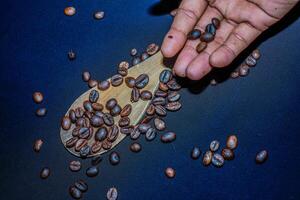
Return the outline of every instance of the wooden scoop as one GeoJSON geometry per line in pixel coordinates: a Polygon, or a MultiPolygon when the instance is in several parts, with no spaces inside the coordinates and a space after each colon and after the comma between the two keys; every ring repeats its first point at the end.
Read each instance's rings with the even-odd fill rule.
{"type": "MultiPolygon", "coordinates": [[[[125,105],[130,104],[132,105],[132,111],[129,116],[131,125],[135,125],[139,123],[143,116],[150,102],[151,101],[146,101],[140,100],[137,102],[133,103],[130,101],[131,97],[131,93],[132,89],[127,86],[124,81],[121,85],[117,87],[110,86],[107,90],[103,91],[98,90],[97,87],[92,88],[84,93],[76,99],[67,112],[66,117],[71,108],[75,110],[78,107],[83,107],[83,102],[89,99],[89,95],[91,90],[95,89],[99,92],[100,96],[98,103],[104,104],[111,98],[115,98],[118,102],[119,105],[123,108],[125,105]]],[[[163,56],[160,51],[154,55],[150,57],[146,60],[128,69],[128,75],[135,78],[144,73],[149,76],[149,82],[143,90],[148,90],[153,93],[157,90],[159,83],[159,75],[163,70],[167,69],[163,62],[163,56]]],[[[66,148],[66,141],[72,138],[72,130],[76,127],[73,123],[71,127],[68,131],[61,128],[60,133],[61,140],[63,144],[67,150],[74,155],[80,157],[79,152],[75,151],[74,148],[66,148]]],[[[112,144],[111,150],[127,136],[125,134],[119,133],[117,138],[112,144]]],[[[101,149],[98,153],[87,156],[91,157],[105,153],[107,150],[101,149]]],[[[94,142],[94,136],[89,140],[88,145],[92,145],[94,142]]],[[[114,117],[115,124],[118,124],[120,117],[114,117]]],[[[95,134],[98,128],[92,128],[94,129],[93,133],[95,134]]],[[[105,107],[102,112],[108,112],[105,107]]]]}

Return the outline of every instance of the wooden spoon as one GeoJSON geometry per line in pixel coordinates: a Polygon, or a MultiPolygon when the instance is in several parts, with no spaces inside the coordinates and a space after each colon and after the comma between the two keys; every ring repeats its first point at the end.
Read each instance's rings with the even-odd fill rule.
{"type": "MultiPolygon", "coordinates": [[[[78,107],[83,107],[83,102],[89,99],[89,95],[91,90],[95,89],[99,92],[100,96],[98,103],[104,104],[111,98],[115,98],[118,102],[119,105],[123,108],[125,105],[130,104],[132,105],[132,111],[129,116],[131,125],[137,125],[142,118],[150,102],[151,101],[146,101],[140,100],[134,103],[130,103],[132,89],[127,86],[124,81],[121,85],[117,87],[110,86],[107,90],[103,91],[98,90],[97,87],[95,87],[87,91],[77,98],[68,110],[66,116],[71,109],[75,109],[78,107]]],[[[160,51],[146,60],[128,69],[128,75],[135,78],[144,73],[149,76],[149,82],[146,87],[141,90],[148,90],[153,93],[157,90],[159,83],[159,76],[162,71],[167,69],[163,61],[163,56],[160,51]]],[[[61,128],[60,133],[61,140],[67,150],[72,154],[79,157],[79,152],[75,151],[74,148],[67,148],[65,145],[67,140],[73,137],[72,132],[76,125],[72,124],[71,128],[67,131],[61,128]]],[[[125,134],[119,133],[117,138],[112,144],[111,150],[127,136],[125,134]]],[[[108,151],[102,148],[98,153],[87,156],[91,157],[102,154],[108,151]]],[[[87,144],[91,146],[95,141],[93,136],[87,144]]],[[[118,124],[120,117],[118,116],[114,118],[115,124],[118,124]]],[[[97,132],[97,128],[92,128],[94,129],[93,133],[97,132]]],[[[108,112],[104,107],[103,112],[108,112]]]]}

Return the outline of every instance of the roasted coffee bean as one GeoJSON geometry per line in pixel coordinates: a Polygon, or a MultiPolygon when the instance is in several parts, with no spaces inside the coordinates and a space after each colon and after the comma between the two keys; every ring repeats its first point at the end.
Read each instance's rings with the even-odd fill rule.
{"type": "Polygon", "coordinates": [[[110,110],[110,114],[114,117],[120,114],[121,110],[122,110],[120,106],[118,104],[116,105],[110,110]]]}
{"type": "Polygon", "coordinates": [[[141,151],[141,145],[139,143],[135,142],[130,145],[130,149],[131,151],[136,153],[141,151]]]}
{"type": "Polygon", "coordinates": [[[176,174],[175,170],[172,168],[168,167],[167,169],[166,167],[165,174],[168,178],[174,178],[176,174]]]}
{"type": "Polygon", "coordinates": [[[151,100],[152,98],[152,93],[150,91],[146,90],[145,90],[141,92],[140,96],[142,100],[146,101],[147,100],[151,100]]]}
{"type": "Polygon", "coordinates": [[[160,82],[165,83],[169,82],[172,78],[172,72],[169,70],[163,70],[161,73],[159,78],[160,82]]]}
{"type": "Polygon", "coordinates": [[[213,152],[217,151],[219,149],[219,145],[220,145],[219,141],[215,140],[213,140],[210,144],[210,150],[213,152]]]}
{"type": "Polygon", "coordinates": [[[138,55],[137,54],[137,50],[138,49],[135,48],[131,49],[130,54],[132,56],[138,55]]]}
{"type": "Polygon", "coordinates": [[[33,96],[33,99],[35,103],[41,103],[43,100],[43,94],[40,92],[34,92],[32,96],[33,96]]]}
{"type": "Polygon", "coordinates": [[[156,135],[156,132],[154,128],[149,128],[146,133],[145,136],[145,137],[147,141],[151,141],[155,139],[156,135]]]}
{"type": "Polygon", "coordinates": [[[205,31],[208,33],[211,33],[214,37],[216,33],[216,27],[212,24],[207,24],[205,31]]]}
{"type": "Polygon", "coordinates": [[[251,55],[247,57],[245,61],[246,64],[251,67],[255,66],[257,63],[256,59],[254,59],[251,55]]]}
{"type": "Polygon", "coordinates": [[[196,47],[196,49],[197,53],[201,53],[203,51],[207,48],[207,43],[205,42],[200,42],[196,47]]]}
{"type": "Polygon", "coordinates": [[[112,147],[112,143],[107,140],[104,140],[102,144],[103,149],[108,150],[112,147]]]}
{"type": "Polygon", "coordinates": [[[210,151],[208,151],[204,154],[203,159],[202,161],[203,165],[207,166],[211,164],[213,155],[214,154],[210,151]]]}
{"type": "Polygon", "coordinates": [[[224,148],[221,153],[221,154],[225,160],[230,160],[234,159],[234,152],[230,149],[224,148]]]}
{"type": "Polygon", "coordinates": [[[150,116],[155,114],[155,106],[152,104],[150,104],[147,109],[146,112],[147,115],[151,115],[150,116]]]}
{"type": "Polygon", "coordinates": [[[68,55],[69,60],[71,61],[76,59],[76,53],[72,50],[70,50],[67,55],[68,55]]]}
{"type": "Polygon", "coordinates": [[[179,93],[175,91],[171,91],[168,95],[167,98],[169,102],[175,102],[179,100],[180,98],[181,97],[179,93]]]}
{"type": "Polygon", "coordinates": [[[75,7],[69,6],[71,7],[66,7],[64,10],[64,14],[67,16],[71,16],[75,15],[76,11],[75,7]]]}
{"type": "Polygon", "coordinates": [[[50,169],[47,167],[45,167],[41,170],[40,174],[40,178],[43,179],[47,179],[50,175],[50,169]]]}
{"type": "Polygon", "coordinates": [[[43,141],[41,139],[37,139],[34,143],[33,148],[35,152],[40,152],[41,148],[43,144],[43,141]]]}
{"type": "Polygon", "coordinates": [[[181,89],[181,86],[177,83],[175,79],[170,80],[167,84],[168,88],[171,90],[177,90],[181,89]]]}
{"type": "Polygon", "coordinates": [[[201,150],[197,147],[193,147],[193,148],[191,152],[191,158],[195,160],[198,159],[201,155],[201,150]]]}
{"type": "Polygon", "coordinates": [[[77,126],[81,127],[84,126],[85,122],[85,118],[81,117],[82,118],[77,119],[76,123],[76,127],[77,126]]]}
{"type": "Polygon", "coordinates": [[[45,108],[40,108],[36,110],[36,115],[39,117],[44,117],[47,113],[47,109],[45,108]]]}
{"type": "Polygon", "coordinates": [[[142,52],[141,59],[143,61],[149,58],[149,57],[148,53],[144,52],[143,54],[142,52]]]}
{"type": "Polygon", "coordinates": [[[101,111],[96,111],[95,114],[96,115],[103,118],[105,114],[101,111]]]}
{"type": "Polygon", "coordinates": [[[93,88],[97,86],[98,85],[98,81],[93,79],[90,79],[88,82],[88,86],[91,88],[93,88]]]}
{"type": "Polygon", "coordinates": [[[224,164],[224,159],[220,154],[216,153],[215,152],[212,158],[212,164],[217,167],[222,167],[224,164]]]}
{"type": "Polygon", "coordinates": [[[129,67],[129,63],[126,61],[122,61],[121,63],[120,61],[118,68],[120,69],[121,68],[128,69],[129,67]]]}
{"type": "Polygon", "coordinates": [[[118,153],[116,152],[112,152],[111,154],[110,152],[109,159],[109,160],[112,165],[116,165],[119,164],[120,160],[120,157],[118,153]]]}
{"type": "Polygon", "coordinates": [[[171,102],[166,105],[166,109],[170,111],[178,111],[181,107],[181,103],[178,101],[174,102],[171,102]]]}
{"type": "Polygon", "coordinates": [[[111,85],[115,87],[116,87],[122,84],[123,82],[123,77],[119,74],[117,74],[111,77],[111,85]]]}
{"type": "Polygon", "coordinates": [[[212,18],[212,23],[217,30],[220,26],[220,20],[217,18],[212,18]]]}
{"type": "Polygon", "coordinates": [[[98,89],[102,91],[103,91],[107,90],[110,86],[110,82],[106,80],[99,82],[98,85],[98,89]]]}
{"type": "Polygon", "coordinates": [[[96,90],[92,90],[89,95],[89,101],[92,103],[98,102],[97,101],[99,98],[99,92],[96,90]]]}
{"type": "Polygon", "coordinates": [[[160,82],[159,85],[159,89],[162,91],[167,92],[169,88],[168,87],[165,83],[160,82]]]}
{"type": "Polygon", "coordinates": [[[126,117],[130,115],[132,110],[132,106],[129,104],[128,104],[124,106],[120,113],[121,118],[122,117],[126,117]]]}
{"type": "Polygon", "coordinates": [[[103,117],[104,123],[108,126],[112,126],[114,123],[114,118],[110,115],[111,114],[105,113],[103,117]]]}
{"type": "Polygon", "coordinates": [[[161,97],[156,97],[152,100],[152,104],[156,106],[159,105],[166,105],[167,102],[165,98],[161,97]]]}
{"type": "Polygon", "coordinates": [[[69,165],[69,169],[74,172],[76,172],[80,171],[81,167],[81,162],[79,161],[74,161],[76,160],[72,161],[71,161],[69,165]]]}
{"type": "Polygon", "coordinates": [[[139,57],[134,57],[132,60],[132,64],[133,66],[139,64],[141,62],[141,58],[139,57]]]}
{"type": "Polygon", "coordinates": [[[162,135],[161,136],[161,141],[165,143],[169,143],[174,141],[176,138],[176,134],[173,132],[167,132],[162,135]]]}
{"type": "Polygon", "coordinates": [[[147,132],[150,127],[151,129],[151,125],[150,124],[142,123],[138,125],[138,129],[139,129],[141,133],[146,133],[147,132]]]}
{"type": "Polygon", "coordinates": [[[109,129],[107,139],[109,142],[114,142],[117,138],[119,133],[119,129],[117,125],[114,125],[109,129]]]}
{"type": "Polygon", "coordinates": [[[72,108],[69,112],[69,117],[72,123],[75,123],[76,121],[76,115],[74,110],[72,108]]]}
{"type": "Polygon", "coordinates": [[[166,116],[167,114],[167,112],[165,108],[161,105],[156,105],[155,107],[155,111],[157,115],[162,116],[166,116]]]}
{"type": "Polygon", "coordinates": [[[95,140],[99,141],[103,141],[105,138],[106,140],[106,138],[108,134],[107,128],[106,127],[102,127],[98,129],[95,134],[95,140]]]}
{"type": "Polygon", "coordinates": [[[92,109],[96,111],[102,111],[103,109],[103,105],[99,103],[92,103],[92,109]]]}
{"type": "Polygon", "coordinates": [[[92,104],[90,101],[87,100],[83,102],[83,106],[86,111],[92,112],[93,111],[92,104]]]}
{"type": "Polygon", "coordinates": [[[150,43],[147,47],[146,51],[150,56],[153,55],[159,51],[159,46],[157,44],[153,43],[151,45],[150,43]]]}
{"type": "Polygon", "coordinates": [[[239,68],[239,76],[242,76],[243,77],[248,75],[250,70],[249,66],[244,64],[242,64],[239,68]]]}
{"type": "Polygon", "coordinates": [[[74,186],[82,192],[86,192],[88,190],[88,186],[87,183],[82,180],[79,180],[75,182],[74,185],[74,186]]]}
{"type": "Polygon", "coordinates": [[[81,128],[82,127],[79,126],[75,127],[72,131],[72,136],[76,137],[79,136],[79,131],[81,128]]]}
{"type": "Polygon", "coordinates": [[[80,151],[81,148],[87,145],[87,140],[85,139],[78,139],[75,144],[75,151],[78,151],[76,152],[80,151]]]}
{"type": "Polygon", "coordinates": [[[96,166],[92,166],[88,168],[87,167],[86,174],[88,177],[94,177],[98,175],[99,173],[99,168],[96,166]]]}
{"type": "Polygon", "coordinates": [[[79,129],[79,132],[78,137],[82,139],[86,139],[90,137],[91,133],[90,131],[93,131],[89,128],[87,127],[83,127],[79,129]]]}
{"type": "Polygon", "coordinates": [[[142,124],[145,123],[149,123],[153,118],[153,116],[145,116],[140,123],[142,124]]]}
{"type": "Polygon", "coordinates": [[[259,49],[255,49],[251,54],[252,57],[257,60],[259,59],[261,55],[259,49]]]}
{"type": "Polygon", "coordinates": [[[133,133],[134,127],[132,126],[129,126],[125,127],[121,127],[120,130],[121,133],[127,135],[131,135],[132,131],[133,133]]]}
{"type": "Polygon", "coordinates": [[[232,71],[234,72],[231,72],[230,76],[233,80],[234,79],[239,77],[239,72],[237,71],[232,71]]]}
{"type": "Polygon", "coordinates": [[[76,118],[81,118],[83,116],[84,112],[84,110],[80,107],[79,107],[75,109],[75,114],[76,118]]]}
{"type": "Polygon", "coordinates": [[[146,74],[142,74],[138,76],[135,80],[135,86],[136,88],[141,89],[143,88],[148,84],[149,80],[149,76],[146,74]]]}
{"type": "Polygon", "coordinates": [[[256,163],[261,164],[265,162],[267,160],[268,156],[268,152],[265,150],[261,150],[263,151],[258,152],[255,159],[256,161],[256,163]]]}
{"type": "Polygon", "coordinates": [[[113,187],[109,189],[106,195],[107,200],[117,200],[118,196],[118,193],[116,188],[114,187],[113,187]]]}
{"type": "Polygon", "coordinates": [[[98,153],[101,149],[102,147],[102,142],[98,141],[96,141],[92,144],[91,148],[91,152],[94,154],[98,153]]]}
{"type": "Polygon", "coordinates": [[[232,150],[236,148],[238,144],[238,140],[236,135],[230,135],[227,139],[226,144],[227,148],[232,149],[232,150]]]}
{"type": "Polygon", "coordinates": [[[167,97],[168,95],[168,93],[164,91],[158,90],[155,92],[155,96],[158,97],[167,97]]]}
{"type": "Polygon", "coordinates": [[[74,186],[71,186],[69,189],[69,193],[73,199],[81,199],[83,195],[82,194],[82,193],[79,189],[74,186]]]}
{"type": "Polygon", "coordinates": [[[86,71],[85,71],[82,73],[82,77],[83,81],[88,82],[89,81],[91,77],[90,72],[86,71]]]}
{"type": "Polygon", "coordinates": [[[202,34],[200,38],[201,42],[207,42],[208,43],[214,40],[214,35],[210,33],[206,32],[203,34],[202,34]]]}
{"type": "Polygon", "coordinates": [[[126,85],[130,88],[133,88],[135,85],[135,79],[132,77],[126,77],[125,80],[126,85]]]}
{"type": "Polygon", "coordinates": [[[122,127],[128,126],[130,123],[130,119],[128,117],[124,117],[120,119],[118,123],[119,126],[122,127]]]}
{"type": "Polygon", "coordinates": [[[193,29],[192,31],[188,33],[187,38],[187,39],[191,40],[195,40],[199,38],[200,38],[201,34],[201,30],[197,29],[193,29]]]}
{"type": "Polygon", "coordinates": [[[124,77],[125,76],[127,76],[128,72],[128,70],[127,69],[123,67],[121,69],[119,66],[118,70],[118,74],[119,74],[124,77]]]}
{"type": "Polygon", "coordinates": [[[69,117],[66,116],[62,118],[61,123],[61,127],[65,130],[69,130],[71,126],[71,121],[69,117]]]}
{"type": "Polygon", "coordinates": [[[92,158],[91,163],[94,167],[95,166],[99,164],[102,160],[102,157],[100,156],[96,156],[92,158]]]}
{"type": "Polygon", "coordinates": [[[160,131],[164,130],[166,128],[166,124],[165,124],[164,120],[163,120],[160,118],[155,118],[154,121],[155,128],[160,131]]]}
{"type": "Polygon", "coordinates": [[[106,103],[106,109],[109,110],[113,109],[117,104],[118,103],[116,99],[114,98],[109,99],[106,103]]]}
{"type": "Polygon", "coordinates": [[[76,142],[77,144],[78,138],[77,137],[73,137],[69,139],[66,141],[66,147],[69,148],[73,148],[71,147],[75,146],[76,142]]]}
{"type": "Polygon", "coordinates": [[[86,158],[90,153],[91,149],[92,148],[88,145],[85,146],[80,149],[80,157],[82,158],[86,158]]]}
{"type": "Polygon", "coordinates": [[[93,19],[99,20],[104,18],[105,13],[102,11],[96,11],[93,16],[95,18],[93,19]]]}
{"type": "Polygon", "coordinates": [[[85,111],[84,114],[85,117],[90,120],[93,116],[93,113],[88,111],[85,111]]]}
{"type": "Polygon", "coordinates": [[[136,140],[137,139],[140,137],[141,133],[138,127],[135,127],[133,131],[130,133],[130,137],[132,140],[136,140]]]}
{"type": "Polygon", "coordinates": [[[133,103],[138,101],[140,96],[140,94],[139,89],[135,88],[133,88],[131,94],[131,102],[133,103]]]}

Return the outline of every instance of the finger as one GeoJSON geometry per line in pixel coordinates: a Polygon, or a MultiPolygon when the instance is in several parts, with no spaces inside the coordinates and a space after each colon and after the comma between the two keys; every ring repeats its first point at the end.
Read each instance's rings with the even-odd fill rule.
{"type": "Polygon", "coordinates": [[[166,35],[163,42],[162,47],[161,49],[164,56],[167,57],[173,57],[183,46],[186,40],[187,36],[187,34],[191,31],[198,20],[206,8],[208,3],[204,0],[183,0],[179,8],[178,9],[172,25],[169,31],[166,35]]]}
{"type": "Polygon", "coordinates": [[[229,36],[227,40],[217,49],[212,54],[210,57],[210,63],[212,66],[219,67],[224,67],[230,64],[235,58],[238,55],[251,43],[255,40],[261,32],[246,23],[242,23],[235,28],[229,36]]]}

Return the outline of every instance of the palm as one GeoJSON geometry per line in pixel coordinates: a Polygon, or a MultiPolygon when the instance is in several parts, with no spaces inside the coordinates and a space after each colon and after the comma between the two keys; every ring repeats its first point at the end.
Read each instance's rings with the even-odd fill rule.
{"type": "Polygon", "coordinates": [[[297,4],[298,0],[205,0],[183,0],[178,10],[173,23],[163,42],[162,49],[163,54],[167,57],[171,57],[175,55],[181,50],[174,67],[174,71],[178,76],[187,77],[194,80],[198,80],[208,73],[214,67],[223,67],[229,65],[239,53],[245,49],[253,40],[265,30],[278,21],[294,6],[297,4]],[[217,32],[214,42],[213,40],[204,51],[198,54],[195,49],[199,41],[186,40],[188,32],[195,28],[197,28],[203,31],[206,25],[210,22],[213,17],[218,17],[221,21],[221,25],[217,32]]]}

